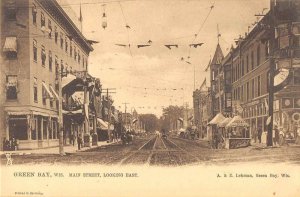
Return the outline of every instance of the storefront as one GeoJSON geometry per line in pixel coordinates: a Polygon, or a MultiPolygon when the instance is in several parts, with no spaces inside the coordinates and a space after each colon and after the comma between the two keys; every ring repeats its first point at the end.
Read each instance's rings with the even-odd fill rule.
{"type": "Polygon", "coordinates": [[[6,114],[7,114],[6,119],[7,123],[6,132],[6,140],[10,140],[15,139],[17,142],[17,149],[33,149],[49,147],[58,146],[58,115],[49,115],[39,112],[33,112],[35,111],[27,112],[11,111],[7,111],[6,114]]]}

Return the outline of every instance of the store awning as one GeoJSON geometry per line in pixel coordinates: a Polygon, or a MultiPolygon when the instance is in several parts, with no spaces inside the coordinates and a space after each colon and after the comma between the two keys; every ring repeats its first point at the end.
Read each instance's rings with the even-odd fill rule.
{"type": "Polygon", "coordinates": [[[106,122],[99,118],[97,118],[97,124],[98,122],[97,127],[100,128],[102,130],[108,130],[108,124],[106,122]]]}
{"type": "Polygon", "coordinates": [[[59,97],[55,90],[54,90],[52,86],[50,86],[50,89],[56,100],[59,100],[59,97]]]}
{"type": "Polygon", "coordinates": [[[224,120],[226,118],[220,113],[219,113],[207,124],[210,125],[216,125],[224,120]]]}
{"type": "Polygon", "coordinates": [[[73,93],[71,97],[72,97],[73,100],[79,104],[83,104],[84,102],[84,92],[82,91],[77,91],[73,93]]]}
{"type": "Polygon", "coordinates": [[[75,77],[77,76],[71,75],[73,74],[68,74],[67,76],[62,78],[62,88],[63,88],[68,84],[77,78],[75,77]]]}
{"type": "Polygon", "coordinates": [[[45,90],[49,96],[49,98],[53,99],[53,96],[51,92],[47,86],[43,81],[42,84],[42,85],[45,90]]]}
{"type": "Polygon", "coordinates": [[[223,128],[233,119],[231,118],[225,118],[223,121],[216,125],[218,125],[218,127],[223,128]]]}
{"type": "Polygon", "coordinates": [[[82,109],[77,109],[79,110],[72,111],[62,110],[62,113],[66,115],[71,115],[78,114],[82,114],[82,109]]]}
{"type": "Polygon", "coordinates": [[[226,125],[226,128],[235,127],[249,127],[249,124],[240,116],[234,116],[230,122],[226,125]]]}
{"type": "Polygon", "coordinates": [[[3,52],[17,52],[17,41],[16,37],[6,37],[5,42],[3,49],[3,52]]]}

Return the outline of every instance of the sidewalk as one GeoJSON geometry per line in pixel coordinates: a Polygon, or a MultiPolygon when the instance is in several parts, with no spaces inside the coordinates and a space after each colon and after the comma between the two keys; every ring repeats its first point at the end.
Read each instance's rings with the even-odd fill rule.
{"type": "MultiPolygon", "coordinates": [[[[8,151],[0,151],[0,155],[3,155],[7,153],[11,153],[13,155],[19,155],[38,154],[59,154],[59,148],[58,146],[56,147],[52,147],[39,149],[27,150],[8,151]]],[[[78,150],[78,148],[77,143],[75,146],[69,145],[65,145],[64,148],[64,152],[67,153],[73,153],[85,151],[91,149],[98,148],[96,147],[104,146],[112,144],[117,143],[116,141],[114,142],[107,143],[106,141],[100,141],[102,142],[98,142],[98,146],[84,147],[81,148],[81,150],[78,150]]],[[[121,140],[117,141],[120,142],[120,141],[121,140]]]]}

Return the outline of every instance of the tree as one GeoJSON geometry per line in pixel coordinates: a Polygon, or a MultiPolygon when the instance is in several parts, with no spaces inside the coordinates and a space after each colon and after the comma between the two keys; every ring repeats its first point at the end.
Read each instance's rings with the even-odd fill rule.
{"type": "Polygon", "coordinates": [[[154,131],[158,129],[159,125],[159,121],[157,117],[155,116],[157,115],[151,114],[142,114],[139,116],[139,120],[144,124],[145,124],[145,128],[147,132],[152,131],[154,131]]]}
{"type": "Polygon", "coordinates": [[[171,125],[174,125],[174,123],[176,124],[178,119],[181,118],[183,118],[184,112],[184,107],[182,106],[168,106],[168,107],[163,109],[163,115],[160,119],[160,127],[165,130],[169,131],[173,129],[171,125]]]}

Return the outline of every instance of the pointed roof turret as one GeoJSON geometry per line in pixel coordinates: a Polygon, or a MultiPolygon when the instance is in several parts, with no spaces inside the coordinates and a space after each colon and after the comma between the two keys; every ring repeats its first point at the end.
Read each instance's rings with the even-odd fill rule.
{"type": "Polygon", "coordinates": [[[218,42],[218,44],[212,60],[211,62],[211,66],[212,65],[222,64],[221,63],[224,57],[222,50],[219,44],[218,42]]]}

